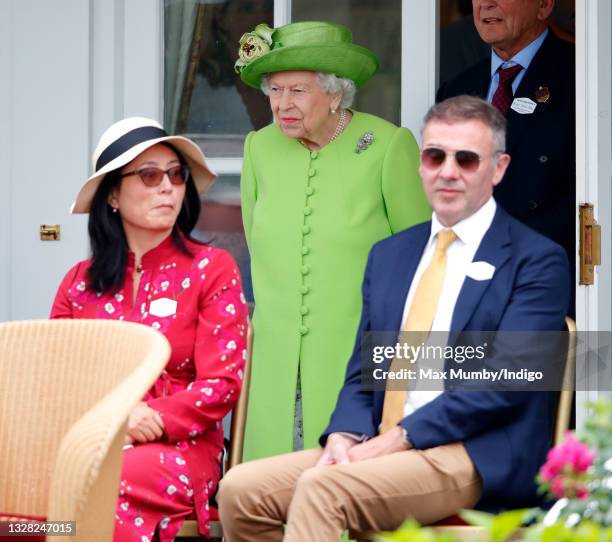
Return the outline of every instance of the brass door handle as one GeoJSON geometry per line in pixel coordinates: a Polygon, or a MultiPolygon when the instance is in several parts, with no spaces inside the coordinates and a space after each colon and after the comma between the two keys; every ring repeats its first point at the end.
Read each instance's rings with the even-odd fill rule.
{"type": "Polygon", "coordinates": [[[40,227],[40,241],[60,241],[60,224],[41,224],[40,227]]]}
{"type": "Polygon", "coordinates": [[[594,209],[592,204],[581,204],[579,207],[579,222],[580,226],[579,239],[579,252],[580,266],[579,285],[594,285],[594,267],[601,264],[601,228],[594,218],[594,209]]]}

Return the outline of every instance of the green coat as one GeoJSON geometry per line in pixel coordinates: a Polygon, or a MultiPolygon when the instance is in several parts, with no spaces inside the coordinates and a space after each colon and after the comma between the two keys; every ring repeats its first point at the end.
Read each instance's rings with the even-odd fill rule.
{"type": "Polygon", "coordinates": [[[248,460],[292,451],[296,384],[299,366],[301,377],[305,448],[314,447],[328,422],[344,377],[361,311],[361,283],[369,249],[379,240],[431,217],[418,172],[418,147],[410,131],[371,115],[355,112],[351,121],[338,138],[318,152],[310,152],[295,139],[287,138],[274,123],[250,135],[246,138],[241,186],[243,220],[250,254],[255,305],[253,362],[244,456],[248,460]],[[368,131],[373,132],[375,140],[366,150],[355,153],[357,142],[368,131]]]}

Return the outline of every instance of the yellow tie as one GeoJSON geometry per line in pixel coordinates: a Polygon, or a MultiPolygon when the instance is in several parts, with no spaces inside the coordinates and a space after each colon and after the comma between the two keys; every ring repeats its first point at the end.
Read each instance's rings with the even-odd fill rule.
{"type": "MultiPolygon", "coordinates": [[[[456,238],[456,234],[451,230],[441,230],[437,235],[437,244],[430,263],[422,275],[414,294],[408,314],[401,331],[406,332],[423,332],[423,340],[425,340],[431,329],[445,277],[447,260],[447,249],[456,238]]],[[[381,427],[381,434],[395,426],[404,416],[404,407],[408,392],[407,390],[390,390],[389,385],[395,381],[388,379],[385,393],[381,427]]],[[[390,371],[396,371],[409,362],[409,360],[395,358],[390,367],[390,371]]]]}

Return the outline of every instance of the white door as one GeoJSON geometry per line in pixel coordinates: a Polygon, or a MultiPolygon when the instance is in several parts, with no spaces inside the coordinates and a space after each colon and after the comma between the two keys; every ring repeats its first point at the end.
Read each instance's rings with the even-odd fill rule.
{"type": "MultiPolygon", "coordinates": [[[[609,0],[591,0],[587,2],[576,2],[577,106],[576,116],[577,132],[577,203],[590,203],[594,205],[595,218],[601,226],[601,265],[596,268],[594,285],[590,286],[577,285],[577,323],[579,331],[597,332],[587,334],[588,348],[598,353],[602,367],[608,374],[607,383],[612,367],[610,348],[610,332],[612,328],[612,246],[612,199],[611,195],[612,175],[612,144],[611,139],[612,113],[612,98],[610,68],[612,62],[610,46],[612,34],[611,22],[612,8],[609,0]]],[[[581,426],[585,415],[584,401],[591,400],[611,392],[602,377],[597,377],[598,368],[591,365],[589,389],[577,392],[577,424],[581,426]]]]}
{"type": "Polygon", "coordinates": [[[161,3],[148,0],[61,0],[3,0],[0,4],[0,138],[0,162],[3,168],[0,183],[0,321],[47,317],[57,288],[67,270],[88,255],[87,215],[69,215],[69,208],[81,184],[91,174],[90,155],[102,131],[114,121],[128,115],[142,115],[159,118],[162,110],[162,36],[161,3]],[[39,229],[43,224],[60,225],[60,238],[42,242],[39,229]]]}
{"type": "Polygon", "coordinates": [[[78,183],[87,173],[87,157],[89,150],[89,95],[90,3],[79,0],[66,0],[60,3],[35,0],[0,1],[0,71],[2,79],[0,86],[0,162],[2,166],[0,208],[0,320],[47,318],[60,279],[68,266],[85,256],[86,223],[82,218],[69,218],[68,211],[78,183]],[[57,241],[40,241],[40,224],[60,224],[61,238],[57,241]]]}

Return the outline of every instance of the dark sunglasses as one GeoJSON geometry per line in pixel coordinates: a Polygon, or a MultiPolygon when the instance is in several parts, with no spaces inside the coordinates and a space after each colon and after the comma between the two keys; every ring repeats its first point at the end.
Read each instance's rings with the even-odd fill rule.
{"type": "Polygon", "coordinates": [[[133,175],[138,175],[146,186],[151,187],[155,187],[160,185],[163,179],[164,175],[167,175],[172,185],[182,185],[187,181],[189,174],[189,169],[183,165],[177,165],[165,170],[151,166],[145,167],[121,174],[121,178],[133,175]]]}
{"type": "Polygon", "coordinates": [[[483,158],[475,152],[467,150],[460,150],[453,152],[447,151],[441,148],[433,147],[429,147],[422,150],[421,155],[421,162],[427,169],[436,169],[442,166],[448,156],[453,156],[457,165],[463,170],[467,172],[473,172],[478,169],[480,162],[483,158]]]}

